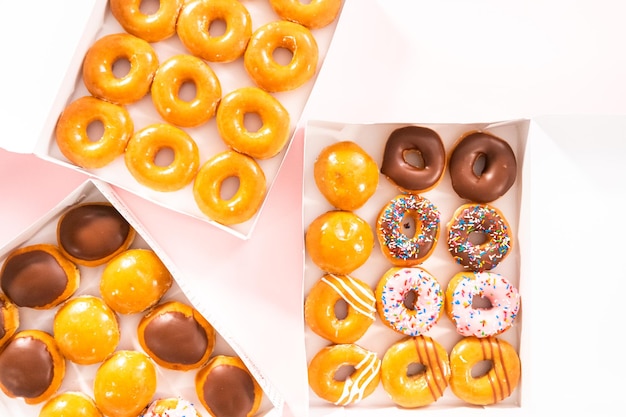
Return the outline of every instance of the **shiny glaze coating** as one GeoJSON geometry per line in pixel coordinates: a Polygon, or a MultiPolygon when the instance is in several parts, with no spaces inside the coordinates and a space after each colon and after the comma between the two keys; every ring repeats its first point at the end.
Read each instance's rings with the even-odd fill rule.
{"type": "Polygon", "coordinates": [[[299,23],[310,29],[316,29],[324,27],[333,22],[337,17],[341,9],[342,0],[313,0],[306,2],[299,0],[270,0],[270,4],[274,11],[283,19],[299,23]]]}
{"type": "Polygon", "coordinates": [[[68,416],[75,417],[103,417],[102,413],[98,410],[92,398],[81,392],[77,391],[67,391],[56,395],[47,401],[42,408],[38,417],[64,417],[68,416]]]}
{"type": "Polygon", "coordinates": [[[112,14],[124,29],[131,34],[150,42],[156,42],[170,38],[176,33],[176,23],[184,0],[160,0],[158,9],[152,13],[147,14],[142,12],[141,7],[142,0],[110,0],[109,4],[112,14]]]}

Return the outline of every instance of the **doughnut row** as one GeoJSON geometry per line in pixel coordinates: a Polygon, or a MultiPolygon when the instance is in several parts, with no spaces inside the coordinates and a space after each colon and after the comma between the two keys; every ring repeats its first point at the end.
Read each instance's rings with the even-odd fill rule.
{"type": "Polygon", "coordinates": [[[173,284],[173,277],[155,252],[135,243],[137,232],[109,202],[86,202],[70,206],[56,220],[56,242],[32,243],[18,247],[9,252],[0,269],[0,390],[10,398],[21,399],[28,405],[42,405],[40,417],[55,417],[73,415],[106,416],[121,415],[142,415],[142,409],[150,407],[178,407],[185,404],[162,404],[166,399],[157,398],[157,384],[163,369],[190,374],[201,405],[213,416],[254,415],[261,405],[262,390],[239,357],[215,353],[216,331],[200,312],[186,302],[165,298],[173,284]],[[95,366],[94,380],[79,381],[82,389],[62,390],[69,366],[95,366]],[[134,327],[135,331],[133,349],[122,346],[122,329],[134,327]],[[98,290],[88,291],[95,277],[98,290]],[[22,322],[21,313],[28,313],[28,318],[22,322]],[[39,312],[41,316],[35,319],[32,312],[39,312]]]}
{"type": "Polygon", "coordinates": [[[397,405],[407,408],[423,407],[438,400],[449,385],[455,396],[470,404],[481,405],[495,404],[510,396],[519,382],[521,370],[519,355],[511,344],[497,337],[513,326],[520,310],[520,293],[507,277],[491,271],[509,254],[512,244],[511,228],[501,211],[489,204],[510,190],[517,174],[515,155],[506,141],[486,132],[470,132],[460,137],[448,157],[441,139],[433,129],[419,126],[407,126],[393,130],[386,142],[380,169],[372,157],[353,141],[340,141],[327,146],[320,151],[314,163],[313,176],[321,198],[333,207],[308,224],[305,233],[305,249],[310,260],[323,274],[305,296],[304,320],[309,329],[330,343],[315,354],[309,363],[309,385],[317,396],[333,404],[343,406],[357,403],[373,393],[380,381],[389,398],[397,405]],[[450,259],[464,270],[451,277],[445,288],[423,265],[433,253],[441,234],[441,215],[437,206],[422,194],[440,185],[445,171],[450,172],[454,192],[466,202],[457,208],[444,228],[450,259]],[[373,228],[356,213],[376,193],[378,181],[374,171],[390,181],[399,193],[380,208],[373,228]],[[360,344],[361,339],[378,319],[402,339],[390,345],[382,356],[360,344]],[[373,287],[358,278],[359,268],[366,267],[376,242],[389,265],[373,287]],[[447,317],[460,338],[449,353],[428,335],[443,315],[447,317]],[[482,361],[492,362],[491,368],[476,376],[472,369],[482,361]],[[472,184],[458,185],[458,177],[473,178],[472,184]],[[341,374],[347,365],[354,370],[349,376],[341,374]],[[476,197],[476,188],[487,190],[476,197]],[[415,363],[423,368],[414,372],[415,363]],[[473,153],[472,158],[460,158],[473,153]]]}
{"type": "Polygon", "coordinates": [[[62,155],[75,165],[90,170],[105,168],[120,157],[136,183],[157,192],[168,193],[190,188],[196,205],[209,219],[225,225],[244,223],[257,213],[267,192],[267,179],[258,161],[275,157],[284,149],[290,138],[291,120],[289,112],[274,94],[298,89],[313,78],[317,70],[319,53],[313,30],[327,26],[338,17],[342,0],[320,0],[306,4],[289,0],[271,1],[270,5],[276,16],[276,20],[254,26],[253,16],[242,2],[235,0],[171,0],[159,2],[158,10],[146,11],[139,0],[110,0],[110,12],[123,31],[102,36],[89,47],[82,64],[82,81],[89,94],[70,101],[59,116],[55,130],[55,141],[62,155]],[[204,125],[213,119],[226,150],[201,159],[196,139],[187,130],[204,125]],[[245,84],[225,93],[213,66],[240,61],[253,86],[245,84]],[[148,96],[159,119],[138,127],[129,112],[148,96]],[[153,45],[173,37],[179,38],[183,49],[163,60],[157,54],[153,45]],[[224,180],[231,177],[238,179],[237,188],[230,194],[224,180]],[[253,126],[245,119],[258,118],[259,126],[253,126]],[[223,34],[214,27],[225,25],[223,34]],[[126,73],[119,68],[128,65],[126,73]]]}

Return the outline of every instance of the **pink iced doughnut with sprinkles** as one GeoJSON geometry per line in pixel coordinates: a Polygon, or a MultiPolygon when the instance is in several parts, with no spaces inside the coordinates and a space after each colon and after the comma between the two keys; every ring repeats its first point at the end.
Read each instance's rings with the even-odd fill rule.
{"type": "Polygon", "coordinates": [[[484,204],[471,203],[462,205],[456,210],[447,226],[447,241],[449,251],[458,264],[471,271],[486,271],[495,268],[508,254],[512,247],[512,239],[510,226],[500,210],[492,206],[484,204]]]}
{"type": "Polygon", "coordinates": [[[521,297],[516,287],[512,285],[508,279],[501,275],[490,272],[459,272],[450,281],[447,288],[445,298],[445,306],[446,314],[455,325],[458,333],[464,336],[486,337],[495,336],[509,329],[513,324],[518,314],[521,302],[521,297]]]}
{"type": "Polygon", "coordinates": [[[383,322],[389,327],[399,333],[410,336],[419,336],[429,331],[438,321],[444,309],[444,293],[437,279],[422,267],[393,267],[386,271],[378,283],[375,291],[377,311],[383,322]]]}

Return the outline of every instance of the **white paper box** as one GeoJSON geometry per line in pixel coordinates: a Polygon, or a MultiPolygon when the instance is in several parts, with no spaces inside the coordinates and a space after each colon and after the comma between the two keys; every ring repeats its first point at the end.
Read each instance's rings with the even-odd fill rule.
{"type": "MultiPolygon", "coordinates": [[[[211,357],[218,354],[239,356],[262,387],[264,394],[258,416],[281,416],[284,404],[284,400],[271,382],[264,377],[229,333],[228,329],[229,323],[220,322],[207,305],[202,302],[201,294],[193,294],[187,287],[187,280],[177,269],[173,263],[148,234],[134,215],[130,213],[109,184],[97,179],[89,179],[42,217],[0,249],[0,267],[15,248],[33,244],[46,243],[57,245],[56,226],[59,218],[68,208],[81,203],[98,201],[109,202],[120,212],[137,232],[136,238],[130,248],[146,248],[154,251],[170,271],[175,281],[160,302],[177,300],[194,306],[213,326],[217,332],[216,345],[211,357]]],[[[170,396],[180,396],[194,403],[203,416],[210,416],[196,397],[194,382],[195,371],[172,371],[154,364],[157,368],[157,391],[154,398],[170,396]]],[[[58,393],[68,390],[79,390],[93,398],[93,378],[99,364],[89,365],[77,365],[66,359],[66,374],[58,393]]],[[[36,328],[52,333],[52,320],[59,306],[46,310],[37,310],[19,306],[20,324],[18,331],[36,328]]],[[[116,350],[129,349],[143,351],[136,338],[136,326],[144,313],[125,315],[117,314],[120,321],[121,339],[116,350]]],[[[27,405],[22,399],[13,399],[0,392],[0,416],[13,416],[36,417],[45,402],[35,405],[27,405]]],[[[86,295],[99,296],[99,278],[104,266],[92,267],[78,266],[81,273],[81,282],[79,288],[73,296],[86,295]]]]}
{"type": "MultiPolygon", "coordinates": [[[[209,219],[198,207],[193,197],[192,183],[175,192],[158,192],[138,183],[125,167],[123,156],[103,168],[86,170],[73,165],[61,153],[56,144],[54,131],[59,115],[70,102],[89,93],[82,82],[82,61],[89,47],[103,35],[125,31],[109,11],[108,0],[95,0],[94,8],[68,67],[67,72],[48,114],[40,138],[20,138],[20,140],[35,140],[28,146],[13,143],[16,138],[6,135],[0,141],[0,146],[8,150],[28,150],[40,157],[83,172],[130,191],[160,205],[210,223],[243,239],[249,238],[262,211],[263,205],[252,218],[242,223],[226,226],[209,219]]],[[[199,148],[201,164],[212,156],[228,148],[218,134],[214,117],[205,124],[192,128],[184,128],[195,140],[199,148]]],[[[252,79],[248,76],[243,65],[243,57],[231,63],[208,63],[220,80],[223,96],[239,87],[254,86],[252,79]]],[[[295,90],[273,94],[290,113],[290,136],[292,136],[303,112],[317,76],[317,72],[313,78],[295,90]]],[[[135,132],[153,123],[164,122],[156,111],[149,94],[138,102],[126,106],[133,119],[135,132]]],[[[250,11],[253,31],[263,24],[280,19],[266,2],[246,2],[245,6],[250,11]]],[[[182,53],[189,54],[176,35],[168,39],[152,44],[161,62],[176,54],[182,53]]],[[[319,47],[319,58],[317,71],[321,68],[339,17],[327,27],[311,30],[319,47]]],[[[289,146],[290,141],[279,154],[271,158],[257,161],[265,173],[269,193],[289,146]]]]}

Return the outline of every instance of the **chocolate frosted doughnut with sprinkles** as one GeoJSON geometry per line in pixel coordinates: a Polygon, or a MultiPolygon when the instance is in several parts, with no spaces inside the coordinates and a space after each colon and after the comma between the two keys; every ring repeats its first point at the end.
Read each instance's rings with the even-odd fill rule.
{"type": "Polygon", "coordinates": [[[418,267],[392,267],[384,273],[377,285],[375,293],[377,310],[384,323],[389,327],[399,333],[410,336],[418,336],[427,332],[437,323],[444,309],[444,293],[437,279],[425,269],[418,267]]]}
{"type": "Polygon", "coordinates": [[[458,264],[462,265],[465,269],[473,271],[484,271],[493,269],[507,256],[512,247],[513,241],[509,225],[501,211],[494,207],[484,204],[471,203],[460,206],[455,212],[447,226],[447,237],[448,249],[458,264]]]}
{"type": "Polygon", "coordinates": [[[513,324],[519,312],[521,297],[516,287],[504,276],[489,272],[459,272],[450,281],[447,288],[445,298],[445,309],[448,316],[455,325],[457,332],[463,336],[485,337],[498,335],[509,329],[513,324]]]}
{"type": "Polygon", "coordinates": [[[435,205],[427,199],[417,194],[403,194],[394,198],[383,207],[379,214],[377,221],[377,236],[383,255],[393,264],[397,266],[411,266],[423,263],[432,253],[438,239],[440,224],[440,213],[435,205]],[[413,222],[415,229],[413,234],[409,233],[413,222]]]}

